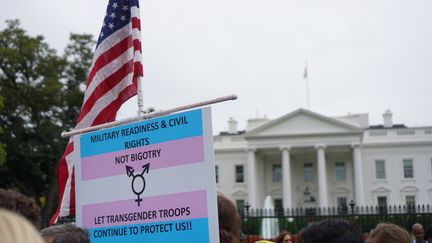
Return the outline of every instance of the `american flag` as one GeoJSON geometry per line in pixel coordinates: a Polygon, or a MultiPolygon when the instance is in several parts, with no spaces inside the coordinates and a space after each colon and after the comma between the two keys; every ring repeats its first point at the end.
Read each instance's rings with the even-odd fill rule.
{"type": "MultiPolygon", "coordinates": [[[[143,71],[141,57],[140,22],[138,0],[109,0],[108,6],[100,34],[97,43],[89,75],[87,81],[87,88],[85,92],[83,104],[75,129],[80,129],[113,121],[120,106],[131,97],[137,94],[137,82],[138,76],[143,76],[143,71]]],[[[72,160],[72,154],[74,147],[72,140],[70,139],[65,151],[59,162],[58,171],[59,195],[59,199],[57,211],[51,219],[50,224],[55,224],[60,217],[75,215],[74,164],[72,160]]]]}

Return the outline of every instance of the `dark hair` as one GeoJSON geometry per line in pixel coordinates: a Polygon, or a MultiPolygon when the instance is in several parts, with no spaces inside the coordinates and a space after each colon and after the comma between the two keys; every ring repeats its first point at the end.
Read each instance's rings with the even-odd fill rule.
{"type": "Polygon", "coordinates": [[[410,243],[411,239],[409,233],[404,229],[397,225],[390,223],[379,223],[371,232],[369,235],[370,242],[375,243],[410,243]]]}
{"type": "Polygon", "coordinates": [[[221,194],[218,194],[217,199],[218,209],[219,229],[220,243],[236,243],[240,242],[240,233],[241,235],[240,226],[240,218],[237,210],[233,203],[227,198],[221,194]]]}
{"type": "Polygon", "coordinates": [[[275,240],[275,243],[283,243],[283,241],[286,235],[290,235],[292,234],[288,231],[285,230],[281,232],[275,240]]]}
{"type": "Polygon", "coordinates": [[[432,238],[432,225],[429,225],[425,231],[424,235],[424,239],[427,240],[429,239],[427,238],[432,238]]]}
{"type": "Polygon", "coordinates": [[[302,229],[299,234],[300,243],[349,243],[362,243],[362,235],[360,230],[357,225],[351,222],[343,220],[327,220],[319,222],[315,222],[302,229]]]}
{"type": "Polygon", "coordinates": [[[41,227],[41,214],[40,207],[36,203],[34,199],[23,194],[17,191],[11,189],[7,190],[0,188],[0,208],[4,208],[17,213],[23,216],[28,220],[39,230],[41,227]]]}
{"type": "Polygon", "coordinates": [[[61,225],[56,225],[48,227],[42,230],[41,233],[42,237],[46,239],[50,238],[52,239],[52,243],[90,243],[89,236],[87,231],[79,227],[72,224],[59,224],[61,225]]]}

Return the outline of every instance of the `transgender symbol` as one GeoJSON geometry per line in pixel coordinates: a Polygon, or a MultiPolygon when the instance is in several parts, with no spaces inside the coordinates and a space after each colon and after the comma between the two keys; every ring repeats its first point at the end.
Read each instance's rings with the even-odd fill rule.
{"type": "Polygon", "coordinates": [[[131,185],[132,191],[136,194],[138,198],[134,200],[137,202],[138,206],[140,206],[140,202],[142,201],[142,197],[141,199],[140,196],[143,192],[145,190],[146,184],[145,179],[143,175],[149,171],[150,163],[146,163],[148,164],[143,165],[143,171],[139,174],[133,174],[135,170],[131,167],[126,165],[126,170],[128,178],[129,177],[133,177],[131,185]]]}

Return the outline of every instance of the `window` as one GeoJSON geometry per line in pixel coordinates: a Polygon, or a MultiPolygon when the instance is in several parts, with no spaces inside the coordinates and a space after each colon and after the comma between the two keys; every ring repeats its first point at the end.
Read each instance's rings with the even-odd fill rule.
{"type": "Polygon", "coordinates": [[[405,196],[405,200],[406,206],[408,210],[407,211],[411,213],[415,212],[415,207],[416,203],[415,200],[415,196],[409,195],[410,196],[405,196]]]}
{"type": "Polygon", "coordinates": [[[236,183],[243,183],[244,181],[244,169],[243,165],[236,165],[235,168],[235,179],[236,183]]]}
{"type": "Polygon", "coordinates": [[[237,199],[239,200],[236,200],[236,206],[239,211],[242,211],[244,207],[245,203],[245,200],[241,199],[237,199]]]}
{"type": "Polygon", "coordinates": [[[307,182],[312,182],[314,178],[313,177],[313,164],[311,163],[305,163],[304,166],[304,181],[307,182]]]}
{"type": "Polygon", "coordinates": [[[347,207],[347,198],[345,197],[337,197],[337,203],[338,207],[347,207]]]}
{"type": "Polygon", "coordinates": [[[215,171],[216,183],[220,182],[219,181],[219,171],[218,166],[215,166],[215,171]]]}
{"type": "Polygon", "coordinates": [[[348,212],[347,198],[345,197],[337,197],[337,205],[339,214],[347,214],[348,212]]]}
{"type": "Polygon", "coordinates": [[[335,175],[336,181],[345,181],[346,179],[345,163],[343,162],[336,162],[335,165],[335,175]]]}
{"type": "Polygon", "coordinates": [[[404,159],[403,162],[403,168],[404,178],[414,178],[413,171],[413,163],[412,159],[404,159]]]}
{"type": "Polygon", "coordinates": [[[272,167],[272,181],[275,182],[282,182],[282,168],[281,164],[273,164],[272,167]]]}
{"type": "Polygon", "coordinates": [[[387,211],[387,197],[385,196],[378,196],[377,198],[378,204],[378,208],[380,213],[386,213],[387,211]]]}
{"type": "Polygon", "coordinates": [[[280,216],[284,215],[283,214],[284,209],[283,208],[283,200],[281,199],[274,199],[274,205],[275,215],[280,216]]]}
{"type": "Polygon", "coordinates": [[[376,160],[375,163],[376,179],[385,179],[386,177],[385,168],[385,164],[384,160],[376,160]]]}
{"type": "Polygon", "coordinates": [[[378,206],[379,207],[387,207],[387,197],[383,196],[379,196],[378,198],[377,196],[378,206]]]}

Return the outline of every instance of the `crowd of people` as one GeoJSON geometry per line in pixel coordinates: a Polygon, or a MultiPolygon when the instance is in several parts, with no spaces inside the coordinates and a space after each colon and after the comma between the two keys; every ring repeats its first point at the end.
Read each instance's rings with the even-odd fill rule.
{"type": "MultiPolygon", "coordinates": [[[[359,226],[352,222],[344,220],[326,220],[318,222],[313,222],[304,228],[295,236],[287,231],[283,231],[279,236],[274,239],[270,239],[255,241],[255,243],[292,243],[296,242],[301,243],[432,243],[432,225],[428,227],[425,231],[422,225],[418,223],[412,225],[411,234],[405,229],[393,223],[380,223],[371,231],[366,240],[359,226]]],[[[218,195],[219,230],[220,232],[220,243],[238,243],[244,240],[241,233],[240,226],[240,218],[233,203],[228,199],[222,195],[218,195]]]]}
{"type": "MultiPolygon", "coordinates": [[[[25,243],[29,242],[42,243],[89,243],[90,239],[87,231],[72,224],[63,224],[51,226],[41,229],[41,219],[39,207],[34,200],[22,194],[12,190],[5,190],[0,188],[0,243],[25,243]]],[[[364,235],[360,228],[353,222],[342,220],[326,220],[318,222],[314,222],[305,227],[296,236],[287,231],[283,231],[279,236],[274,239],[256,241],[255,243],[432,243],[432,225],[425,230],[421,224],[417,223],[412,225],[410,233],[405,229],[395,224],[389,223],[379,223],[368,235],[367,239],[364,239],[364,235]]],[[[246,242],[247,238],[241,231],[241,223],[239,214],[234,204],[227,198],[219,193],[217,199],[219,227],[219,233],[220,243],[237,243],[246,242]]]]}
{"type": "MultiPolygon", "coordinates": [[[[411,229],[411,234],[405,229],[395,224],[389,223],[380,223],[371,231],[366,239],[358,226],[353,222],[342,220],[326,220],[318,222],[314,222],[302,229],[297,236],[297,243],[381,243],[432,243],[432,225],[425,232],[422,225],[418,223],[414,224],[411,229]]],[[[293,243],[293,237],[289,232],[284,231],[276,238],[274,242],[269,240],[263,240],[257,241],[254,243],[293,243]]]]}

